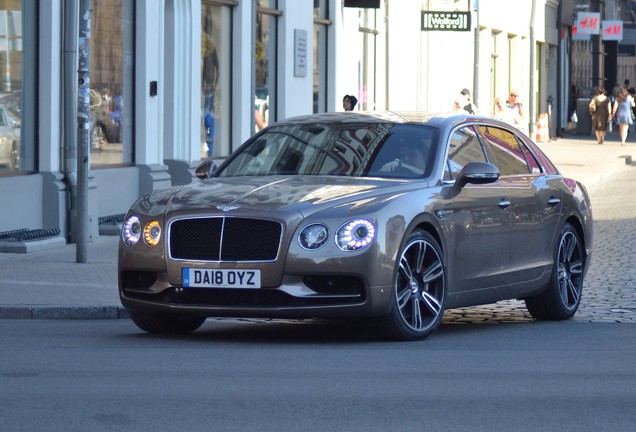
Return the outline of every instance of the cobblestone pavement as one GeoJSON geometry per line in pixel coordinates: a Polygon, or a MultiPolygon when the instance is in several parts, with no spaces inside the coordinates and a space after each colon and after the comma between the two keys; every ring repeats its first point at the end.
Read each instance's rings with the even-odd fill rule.
{"type": "MultiPolygon", "coordinates": [[[[631,164],[619,170],[593,187],[590,191],[593,208],[594,226],[594,241],[592,262],[584,282],[583,294],[580,307],[572,320],[594,322],[636,322],[636,251],[633,245],[633,238],[636,231],[636,204],[633,199],[636,189],[636,162],[631,164]]],[[[445,314],[443,323],[456,323],[534,321],[526,310],[524,301],[515,300],[482,306],[449,310],[445,314]]]]}

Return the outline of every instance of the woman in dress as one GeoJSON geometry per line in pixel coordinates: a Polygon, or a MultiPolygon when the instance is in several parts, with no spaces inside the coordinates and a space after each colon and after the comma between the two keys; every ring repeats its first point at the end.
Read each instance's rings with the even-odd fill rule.
{"type": "Polygon", "coordinates": [[[527,128],[527,124],[525,121],[525,109],[523,104],[519,98],[519,92],[513,89],[509,92],[509,97],[506,102],[508,108],[516,112],[518,116],[521,120],[521,124],[518,125],[518,128],[527,134],[528,132],[527,128]]]}
{"type": "Polygon", "coordinates": [[[592,115],[592,126],[597,138],[598,144],[603,144],[607,128],[608,121],[611,120],[611,100],[606,96],[604,87],[599,87],[596,94],[590,102],[590,111],[592,115]]]}
{"type": "Polygon", "coordinates": [[[619,133],[621,141],[621,145],[625,145],[625,139],[626,141],[629,126],[633,124],[632,113],[632,108],[636,105],[631,95],[629,95],[627,89],[623,87],[620,89],[619,94],[614,104],[612,114],[616,120],[619,126],[619,133]]]}

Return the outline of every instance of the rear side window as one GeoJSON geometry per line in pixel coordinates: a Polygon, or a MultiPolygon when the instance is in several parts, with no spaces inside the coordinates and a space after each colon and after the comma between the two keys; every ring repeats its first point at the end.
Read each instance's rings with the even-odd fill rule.
{"type": "MultiPolygon", "coordinates": [[[[497,166],[502,176],[517,175],[526,175],[531,172],[526,156],[531,156],[514,134],[509,131],[497,127],[480,125],[478,129],[485,140],[488,147],[495,160],[490,161],[497,166]]],[[[538,170],[538,165],[533,158],[534,165],[538,170]]]]}
{"type": "Polygon", "coordinates": [[[443,179],[447,181],[455,179],[463,167],[470,162],[487,162],[486,157],[481,144],[473,128],[471,127],[465,127],[455,131],[451,136],[449,144],[449,149],[443,179]]]}

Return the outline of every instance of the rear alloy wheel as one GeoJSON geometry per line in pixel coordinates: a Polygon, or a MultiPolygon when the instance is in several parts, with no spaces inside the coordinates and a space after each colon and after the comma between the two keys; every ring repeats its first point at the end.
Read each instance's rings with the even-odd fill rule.
{"type": "Polygon", "coordinates": [[[134,324],[142,330],[149,333],[170,334],[186,334],[191,333],[198,329],[205,321],[206,317],[194,317],[178,315],[164,315],[152,314],[128,310],[129,315],[134,324]]]}
{"type": "Polygon", "coordinates": [[[410,235],[397,263],[392,310],[383,323],[385,329],[392,338],[402,340],[418,340],[423,339],[436,330],[442,319],[446,297],[446,277],[443,254],[437,242],[430,234],[423,232],[416,232],[410,235]]]}
{"type": "Polygon", "coordinates": [[[554,258],[555,262],[550,281],[545,291],[539,295],[525,300],[527,309],[534,318],[541,320],[563,320],[571,318],[577,310],[581,299],[584,274],[585,259],[583,249],[577,233],[573,226],[569,223],[565,225],[561,231],[558,244],[556,248],[554,258]]]}

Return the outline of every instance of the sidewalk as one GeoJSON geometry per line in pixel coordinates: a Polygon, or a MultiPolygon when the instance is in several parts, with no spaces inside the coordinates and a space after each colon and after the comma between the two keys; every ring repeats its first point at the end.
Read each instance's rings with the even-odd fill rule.
{"type": "MultiPolygon", "coordinates": [[[[128,315],[119,302],[117,283],[117,252],[119,237],[102,235],[88,244],[87,263],[76,263],[76,248],[74,244],[39,250],[35,248],[27,253],[0,253],[0,319],[99,319],[124,318],[128,315]]],[[[615,131],[610,134],[604,145],[598,145],[592,136],[569,135],[564,138],[539,144],[564,175],[580,180],[592,193],[602,186],[602,180],[627,166],[636,156],[636,143],[629,143],[625,146],[621,146],[615,131]]],[[[632,134],[627,140],[636,141],[632,134]]]]}

